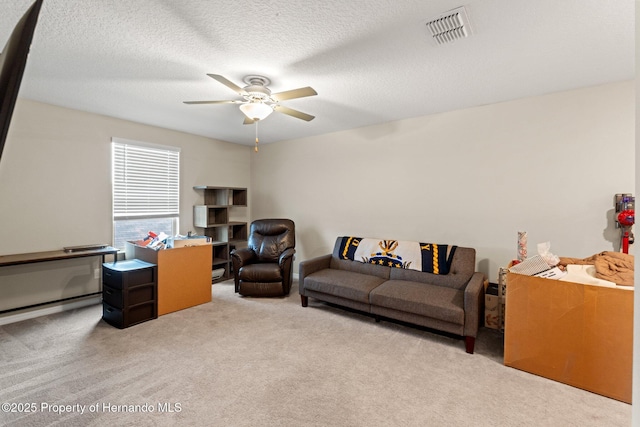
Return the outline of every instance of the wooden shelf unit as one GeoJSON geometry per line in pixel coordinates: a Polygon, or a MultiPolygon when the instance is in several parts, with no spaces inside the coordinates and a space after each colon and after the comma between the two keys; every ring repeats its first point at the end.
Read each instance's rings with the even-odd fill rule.
{"type": "Polygon", "coordinates": [[[233,249],[245,246],[248,238],[248,222],[242,221],[230,220],[230,209],[241,207],[247,207],[248,197],[248,192],[246,188],[209,186],[194,186],[195,190],[202,192],[204,204],[194,206],[193,220],[194,226],[203,229],[202,234],[212,239],[212,270],[224,269],[224,274],[212,282],[227,280],[232,277],[232,266],[230,254],[233,249]]]}

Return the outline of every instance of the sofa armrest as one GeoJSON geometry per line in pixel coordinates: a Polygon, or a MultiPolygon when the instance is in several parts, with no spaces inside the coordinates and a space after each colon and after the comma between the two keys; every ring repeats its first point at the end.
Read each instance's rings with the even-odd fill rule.
{"type": "Polygon", "coordinates": [[[299,290],[301,295],[304,287],[304,278],[309,275],[320,270],[329,268],[332,255],[330,254],[329,254],[303,261],[299,265],[299,290]]]}
{"type": "Polygon", "coordinates": [[[292,286],[293,266],[293,262],[294,258],[295,250],[294,248],[289,248],[282,252],[279,258],[278,263],[283,275],[283,291],[285,295],[288,295],[292,286]]]}
{"type": "Polygon", "coordinates": [[[239,248],[241,249],[236,249],[231,252],[231,256],[234,263],[234,267],[240,267],[246,264],[250,261],[254,259],[256,256],[255,252],[249,248],[239,248]]]}
{"type": "Polygon", "coordinates": [[[475,272],[466,286],[464,293],[464,309],[465,315],[464,336],[472,337],[476,338],[480,322],[480,319],[484,310],[484,274],[479,272],[475,272]]]}
{"type": "Polygon", "coordinates": [[[242,248],[236,249],[231,252],[231,257],[234,275],[235,292],[239,292],[239,279],[238,272],[242,266],[249,263],[257,257],[255,253],[252,249],[248,248],[242,248]]]}
{"type": "Polygon", "coordinates": [[[289,248],[284,251],[281,254],[278,261],[280,268],[284,268],[285,263],[292,261],[295,253],[295,249],[291,248],[289,248]]]}

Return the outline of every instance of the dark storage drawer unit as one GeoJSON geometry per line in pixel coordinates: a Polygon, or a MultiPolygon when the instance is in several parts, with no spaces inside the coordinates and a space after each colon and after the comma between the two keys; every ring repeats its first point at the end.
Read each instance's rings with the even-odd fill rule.
{"type": "Polygon", "coordinates": [[[103,288],[103,319],[108,323],[119,328],[125,328],[158,317],[157,300],[157,265],[134,259],[107,263],[103,263],[103,278],[102,282],[103,288]]]}

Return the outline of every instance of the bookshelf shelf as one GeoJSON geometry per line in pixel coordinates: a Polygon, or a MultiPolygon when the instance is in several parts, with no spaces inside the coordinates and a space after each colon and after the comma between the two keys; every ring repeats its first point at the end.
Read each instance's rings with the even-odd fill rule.
{"type": "Polygon", "coordinates": [[[202,193],[203,204],[194,205],[194,226],[204,229],[202,234],[211,238],[213,242],[212,270],[224,269],[224,274],[220,277],[213,280],[215,282],[226,280],[232,277],[230,252],[235,248],[245,246],[247,242],[248,232],[248,225],[246,221],[230,221],[230,209],[247,206],[248,194],[247,188],[210,186],[194,186],[195,190],[202,193]]]}

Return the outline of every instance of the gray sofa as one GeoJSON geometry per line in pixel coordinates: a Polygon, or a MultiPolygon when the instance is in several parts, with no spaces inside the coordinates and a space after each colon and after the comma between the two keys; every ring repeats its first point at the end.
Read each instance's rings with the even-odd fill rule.
{"type": "Polygon", "coordinates": [[[308,306],[308,297],[372,314],[378,323],[382,317],[415,324],[464,337],[467,353],[473,353],[484,301],[484,274],[475,271],[475,248],[456,247],[451,257],[448,274],[436,274],[408,269],[369,264],[341,257],[339,248],[343,237],[337,237],[333,253],[301,262],[299,266],[299,291],[303,308],[308,306]]]}

